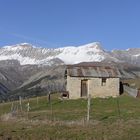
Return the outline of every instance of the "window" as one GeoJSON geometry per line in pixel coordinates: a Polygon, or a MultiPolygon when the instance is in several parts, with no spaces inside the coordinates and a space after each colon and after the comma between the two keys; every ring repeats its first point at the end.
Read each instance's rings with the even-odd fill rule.
{"type": "Polygon", "coordinates": [[[106,85],[106,78],[102,78],[102,84],[101,82],[102,86],[104,86],[106,85]]]}
{"type": "Polygon", "coordinates": [[[65,70],[65,74],[64,77],[66,80],[67,76],[67,70],[65,70]]]}

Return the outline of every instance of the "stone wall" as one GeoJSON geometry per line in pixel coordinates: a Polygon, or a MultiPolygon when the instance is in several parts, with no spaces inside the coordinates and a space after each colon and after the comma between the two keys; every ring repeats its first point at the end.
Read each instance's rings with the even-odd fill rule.
{"type": "Polygon", "coordinates": [[[81,80],[88,79],[88,94],[91,94],[91,97],[95,98],[98,97],[104,98],[107,97],[111,97],[109,96],[114,97],[119,96],[119,78],[107,78],[105,83],[102,83],[102,78],[90,78],[74,77],[69,77],[68,75],[67,80],[67,91],[69,91],[69,98],[72,99],[76,99],[81,97],[81,80]]]}
{"type": "Polygon", "coordinates": [[[72,99],[76,99],[81,97],[81,79],[73,77],[69,77],[68,75],[67,80],[67,91],[69,91],[69,98],[72,99]]]}
{"type": "Polygon", "coordinates": [[[89,84],[88,93],[91,94],[92,97],[99,97],[103,98],[108,97],[114,97],[119,96],[119,78],[110,78],[106,79],[106,82],[103,86],[102,82],[102,78],[94,78],[89,80],[89,84]]]}

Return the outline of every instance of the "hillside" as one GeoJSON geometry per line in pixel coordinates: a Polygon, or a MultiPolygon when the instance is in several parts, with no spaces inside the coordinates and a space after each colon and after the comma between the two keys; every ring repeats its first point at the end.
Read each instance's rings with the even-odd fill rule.
{"type": "Polygon", "coordinates": [[[12,102],[0,104],[0,139],[12,139],[16,140],[21,139],[32,139],[36,140],[40,139],[53,140],[76,140],[74,139],[81,140],[96,140],[96,139],[100,140],[104,139],[111,140],[120,140],[124,139],[131,140],[133,139],[138,140],[140,139],[139,130],[140,132],[140,104],[139,99],[134,98],[124,95],[117,98],[99,99],[101,98],[91,99],[90,121],[88,124],[86,120],[87,116],[87,99],[71,100],[60,100],[59,94],[51,94],[51,102],[48,101],[48,97],[46,96],[35,98],[22,100],[22,112],[19,102],[12,102]],[[31,111],[27,112],[27,105],[28,101],[30,104],[30,110],[31,111]]]}
{"type": "MultiPolygon", "coordinates": [[[[0,71],[0,82],[10,91],[5,93],[8,93],[6,94],[2,94],[6,97],[5,98],[1,98],[3,96],[0,96],[0,101],[4,99],[11,99],[9,100],[17,99],[20,97],[18,96],[26,97],[30,97],[39,96],[45,95],[45,92],[52,92],[65,91],[66,89],[66,84],[65,86],[66,81],[65,76],[65,71],[66,67],[65,65],[55,66],[40,66],[42,67],[35,65],[21,65],[18,63],[16,63],[18,61],[10,60],[5,61],[9,64],[6,65],[3,60],[0,64],[4,63],[5,65],[0,65],[1,70],[0,71]],[[15,63],[17,64],[16,66],[15,63]]],[[[91,65],[89,66],[96,65],[103,65],[103,66],[107,65],[114,66],[118,67],[121,74],[121,79],[132,79],[139,78],[139,74],[140,68],[132,65],[121,64],[113,63],[105,63],[107,62],[99,63],[93,63],[89,62],[91,63],[81,63],[76,65],[91,65]]]]}

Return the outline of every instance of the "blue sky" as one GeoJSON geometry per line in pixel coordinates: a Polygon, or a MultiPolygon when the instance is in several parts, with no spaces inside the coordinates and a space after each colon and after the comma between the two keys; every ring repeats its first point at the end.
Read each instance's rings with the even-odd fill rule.
{"type": "Polygon", "coordinates": [[[72,46],[76,46],[88,43],[95,42],[101,42],[104,49],[109,50],[117,49],[138,48],[140,47],[140,0],[0,0],[0,46],[10,45],[25,42],[31,43],[39,46],[51,48],[52,47],[72,46]]]}

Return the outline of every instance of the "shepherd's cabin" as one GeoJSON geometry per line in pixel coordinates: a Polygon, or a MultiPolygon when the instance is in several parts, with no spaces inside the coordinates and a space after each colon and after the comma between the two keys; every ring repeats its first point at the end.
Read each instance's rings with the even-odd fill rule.
{"type": "Polygon", "coordinates": [[[115,97],[119,96],[120,89],[120,74],[119,70],[115,67],[107,66],[83,66],[69,65],[71,66],[67,66],[66,73],[65,72],[66,80],[66,88],[69,94],[69,98],[72,99],[77,99],[82,97],[86,97],[90,94],[93,98],[99,97],[103,98],[108,97],[115,97]]]}

